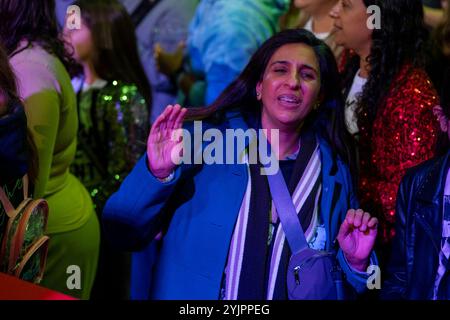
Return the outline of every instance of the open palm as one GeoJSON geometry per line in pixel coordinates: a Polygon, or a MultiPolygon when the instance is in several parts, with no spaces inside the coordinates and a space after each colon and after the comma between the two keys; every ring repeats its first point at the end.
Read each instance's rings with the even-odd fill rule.
{"type": "Polygon", "coordinates": [[[154,176],[161,179],[165,178],[170,175],[170,174],[180,162],[181,156],[180,152],[182,143],[181,128],[187,109],[182,108],[178,105],[173,106],[169,105],[164,111],[156,120],[154,124],[152,125],[147,143],[147,155],[149,168],[154,176]]]}

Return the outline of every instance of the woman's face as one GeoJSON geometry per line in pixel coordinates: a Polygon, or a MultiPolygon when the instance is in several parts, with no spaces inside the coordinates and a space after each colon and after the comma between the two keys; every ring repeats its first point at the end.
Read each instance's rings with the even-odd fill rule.
{"type": "Polygon", "coordinates": [[[77,62],[81,63],[85,63],[92,60],[94,53],[94,44],[91,32],[82,19],[80,29],[68,29],[65,23],[64,32],[64,37],[67,42],[72,45],[74,51],[73,53],[73,57],[77,62]]]}
{"type": "Polygon", "coordinates": [[[256,90],[258,98],[262,103],[262,122],[263,128],[267,129],[296,130],[310,112],[318,100],[320,89],[320,70],[318,61],[312,48],[304,44],[288,44],[281,47],[274,53],[269,62],[263,75],[262,79],[257,85],[256,90]]]}
{"type": "Polygon", "coordinates": [[[353,49],[359,54],[369,54],[372,41],[372,30],[367,27],[367,22],[370,16],[367,12],[367,8],[363,2],[363,0],[339,0],[329,15],[335,19],[334,27],[335,25],[335,42],[339,45],[341,45],[349,49],[353,49]]]}

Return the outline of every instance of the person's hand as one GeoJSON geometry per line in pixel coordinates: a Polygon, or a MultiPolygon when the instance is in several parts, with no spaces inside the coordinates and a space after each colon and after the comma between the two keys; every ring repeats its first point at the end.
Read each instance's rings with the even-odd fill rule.
{"type": "Polygon", "coordinates": [[[359,271],[365,271],[368,265],[370,254],[374,246],[377,233],[377,228],[378,222],[377,218],[373,217],[368,213],[360,209],[355,210],[350,208],[347,213],[346,217],[340,227],[337,239],[339,243],[340,247],[343,251],[346,258],[350,265],[355,269],[359,271]]]}
{"type": "Polygon", "coordinates": [[[446,132],[448,132],[449,126],[449,121],[445,115],[443,110],[441,106],[438,105],[433,108],[433,113],[437,118],[437,120],[439,123],[441,131],[446,132]]]}
{"type": "Polygon", "coordinates": [[[180,70],[182,64],[184,53],[185,46],[184,42],[180,42],[177,47],[174,53],[170,53],[164,50],[159,43],[155,44],[154,49],[154,57],[158,71],[170,77],[176,74],[176,72],[180,70]]]}
{"type": "Polygon", "coordinates": [[[180,162],[182,156],[179,151],[182,150],[181,129],[182,125],[187,109],[185,108],[181,108],[180,105],[168,105],[162,114],[155,121],[151,128],[147,144],[147,156],[149,168],[153,175],[159,179],[167,178],[180,162]]]}

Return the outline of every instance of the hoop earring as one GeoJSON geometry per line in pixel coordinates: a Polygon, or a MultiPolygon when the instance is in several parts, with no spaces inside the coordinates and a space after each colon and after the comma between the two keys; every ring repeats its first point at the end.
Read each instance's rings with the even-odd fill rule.
{"type": "Polygon", "coordinates": [[[261,92],[257,92],[256,95],[257,99],[260,100],[261,98],[261,92]]]}

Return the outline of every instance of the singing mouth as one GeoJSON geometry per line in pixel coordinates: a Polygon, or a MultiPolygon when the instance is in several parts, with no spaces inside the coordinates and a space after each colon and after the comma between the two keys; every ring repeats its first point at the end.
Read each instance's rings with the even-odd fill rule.
{"type": "Polygon", "coordinates": [[[278,101],[288,104],[293,105],[298,105],[302,103],[302,99],[299,97],[295,95],[289,94],[284,94],[279,96],[278,97],[278,101]]]}

